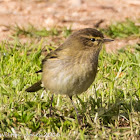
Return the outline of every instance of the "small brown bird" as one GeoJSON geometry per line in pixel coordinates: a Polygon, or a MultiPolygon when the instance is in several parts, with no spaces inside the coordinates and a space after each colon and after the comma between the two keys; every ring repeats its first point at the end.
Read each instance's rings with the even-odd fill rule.
{"type": "MultiPolygon", "coordinates": [[[[77,118],[79,117],[78,112],[72,101],[72,96],[75,95],[79,94],[87,90],[93,82],[95,78],[97,72],[98,60],[98,56],[101,49],[103,43],[113,41],[112,39],[105,39],[102,33],[99,31],[95,29],[90,28],[86,28],[75,32],[69,36],[63,44],[54,51],[47,55],[43,61],[42,62],[43,68],[38,72],[42,72],[42,79],[27,89],[25,90],[28,92],[34,92],[40,90],[43,86],[47,90],[51,90],[51,93],[68,95],[75,109],[77,114],[77,118]]],[[[52,102],[53,100],[53,95],[51,100],[52,102]]],[[[51,108],[50,110],[50,115],[51,113],[51,108]]]]}

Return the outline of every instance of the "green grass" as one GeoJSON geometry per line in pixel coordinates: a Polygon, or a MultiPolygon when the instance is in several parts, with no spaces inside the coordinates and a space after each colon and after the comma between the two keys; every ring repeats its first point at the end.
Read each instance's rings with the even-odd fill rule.
{"type": "MultiPolygon", "coordinates": [[[[22,43],[18,37],[24,33],[16,31],[13,38],[13,41],[9,41],[1,42],[0,47],[0,120],[0,134],[11,134],[18,133],[17,139],[43,139],[38,135],[53,134],[52,139],[123,139],[137,139],[140,135],[140,59],[140,46],[135,44],[131,46],[127,46],[125,50],[123,49],[114,54],[110,54],[106,53],[105,49],[102,50],[99,57],[99,70],[96,79],[88,91],[74,98],[73,99],[83,121],[82,125],[80,127],[78,124],[75,111],[69,99],[65,96],[55,95],[53,105],[53,116],[49,118],[49,112],[51,93],[41,90],[36,93],[28,93],[24,90],[42,77],[40,74],[36,74],[35,71],[40,70],[41,65],[41,61],[44,57],[43,50],[49,52],[55,48],[46,43],[46,39],[52,36],[56,36],[59,34],[52,34],[53,28],[46,38],[38,41],[38,37],[42,37],[42,33],[36,36],[36,31],[34,34],[34,30],[38,31],[38,29],[34,29],[29,32],[24,34],[30,40],[32,37],[37,39],[31,42],[22,43]]],[[[65,36],[69,35],[70,30],[64,29],[60,32],[65,36]]],[[[41,30],[43,33],[48,32],[45,28],[45,31],[41,30]]],[[[24,31],[28,29],[23,30],[24,31]]]]}
{"type": "Polygon", "coordinates": [[[61,34],[59,33],[64,33],[62,34],[65,38],[66,37],[71,33],[71,27],[69,28],[63,27],[63,29],[53,28],[52,28],[48,30],[44,27],[45,28],[38,29],[34,26],[33,25],[29,25],[29,26],[25,28],[26,27],[21,27],[17,25],[14,27],[12,27],[12,29],[14,32],[13,31],[13,36],[19,37],[23,36],[24,37],[37,38],[51,36],[57,36],[61,34]]]}
{"type": "MultiPolygon", "coordinates": [[[[140,26],[135,24],[135,22],[128,19],[126,21],[122,22],[117,22],[109,26],[105,29],[101,29],[102,32],[109,36],[113,38],[125,38],[131,36],[140,37],[140,26]]],[[[138,20],[138,24],[140,21],[140,20],[138,20]]]]}

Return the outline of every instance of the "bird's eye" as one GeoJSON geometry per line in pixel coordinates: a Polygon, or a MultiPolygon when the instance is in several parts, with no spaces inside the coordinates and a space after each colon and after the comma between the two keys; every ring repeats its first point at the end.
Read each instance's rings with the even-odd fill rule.
{"type": "Polygon", "coordinates": [[[94,43],[95,39],[96,38],[91,38],[91,42],[92,40],[94,43]]]}

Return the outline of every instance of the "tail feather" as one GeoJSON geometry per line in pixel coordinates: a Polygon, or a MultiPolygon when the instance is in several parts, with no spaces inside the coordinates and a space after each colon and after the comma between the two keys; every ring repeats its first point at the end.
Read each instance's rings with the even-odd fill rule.
{"type": "Polygon", "coordinates": [[[35,92],[41,89],[42,88],[41,85],[42,84],[41,80],[37,82],[30,87],[25,90],[25,91],[30,92],[35,92]]]}

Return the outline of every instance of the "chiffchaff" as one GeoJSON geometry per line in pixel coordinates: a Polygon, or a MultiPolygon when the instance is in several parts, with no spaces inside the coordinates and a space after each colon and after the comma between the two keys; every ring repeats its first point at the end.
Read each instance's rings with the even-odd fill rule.
{"type": "MultiPolygon", "coordinates": [[[[28,92],[33,92],[37,91],[43,87],[47,90],[50,90],[51,93],[68,95],[72,102],[77,114],[77,118],[79,118],[78,116],[78,112],[72,101],[72,96],[75,95],[79,94],[87,90],[93,82],[95,78],[97,72],[98,60],[99,53],[102,47],[102,43],[113,41],[112,39],[105,39],[102,33],[99,31],[95,29],[90,28],[86,28],[75,32],[69,36],[63,44],[54,51],[47,55],[43,61],[42,62],[43,67],[41,71],[39,72],[42,72],[42,79],[27,89],[25,90],[28,92]]],[[[53,101],[53,95],[51,100],[53,101]]],[[[51,115],[51,110],[50,113],[51,115]]]]}

